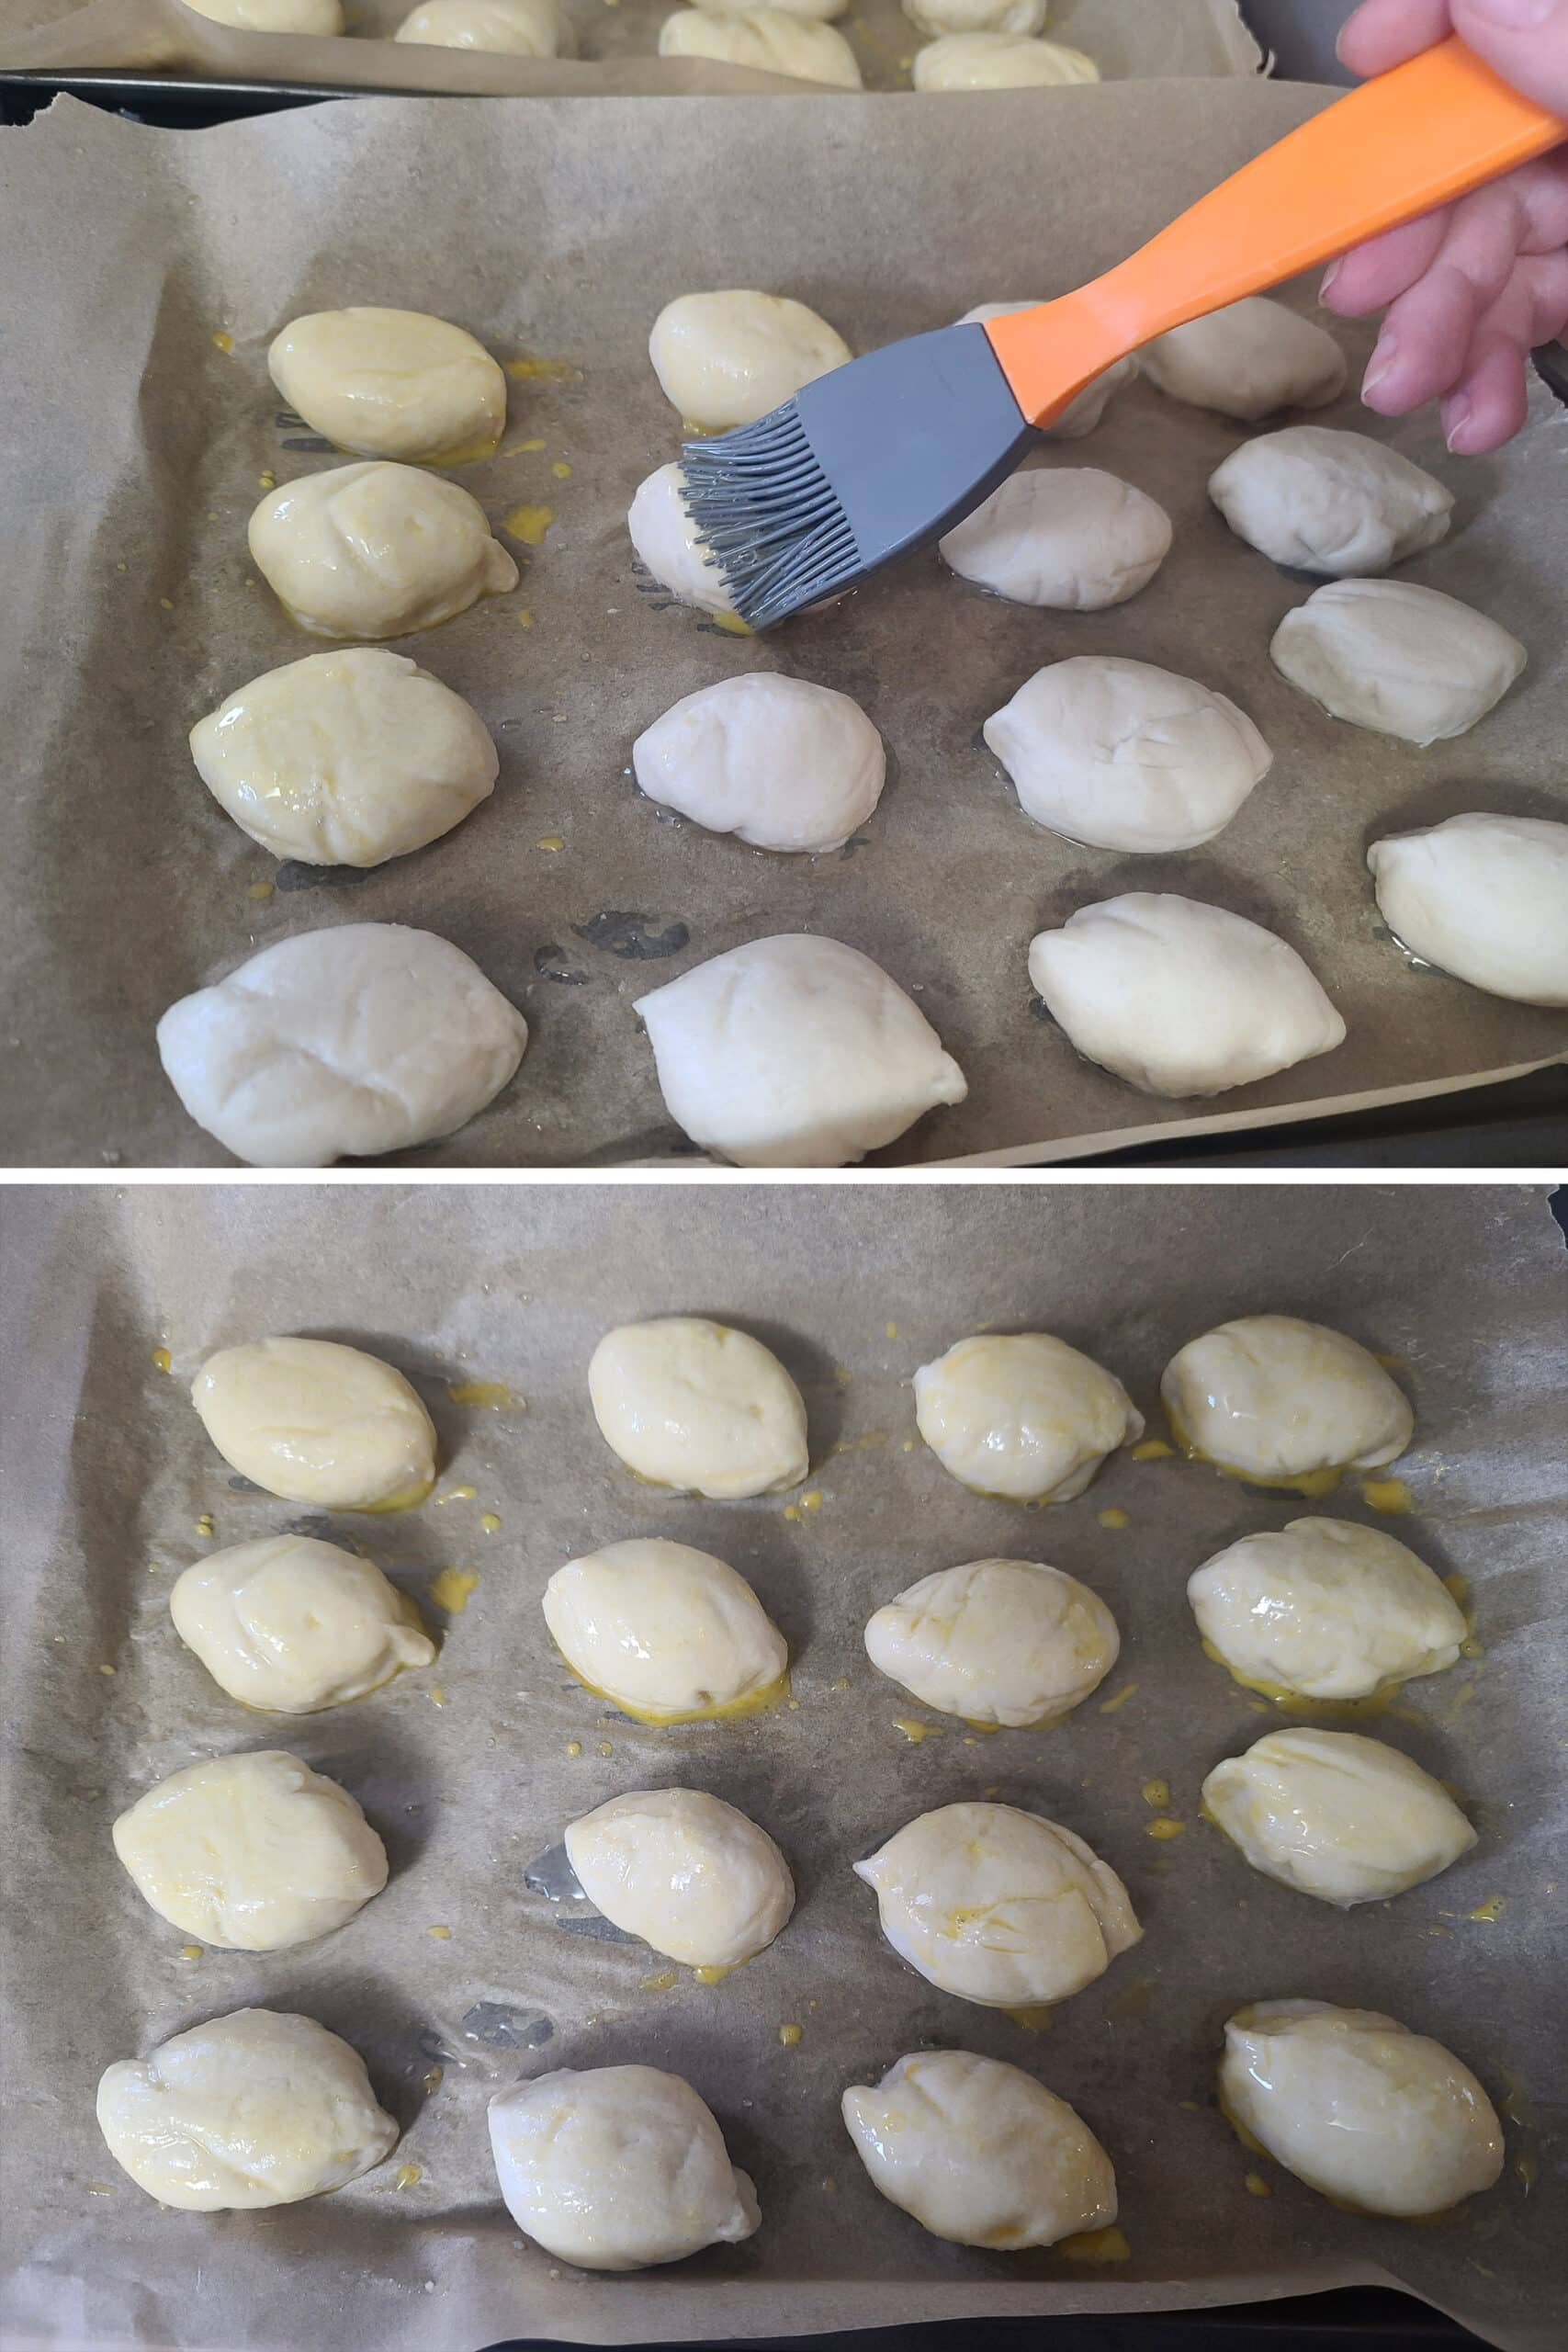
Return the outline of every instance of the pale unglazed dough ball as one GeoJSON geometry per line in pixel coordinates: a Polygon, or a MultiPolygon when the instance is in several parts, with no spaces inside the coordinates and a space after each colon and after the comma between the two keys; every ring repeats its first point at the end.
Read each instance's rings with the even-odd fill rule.
{"type": "Polygon", "coordinates": [[[666,1539],[629,1539],[570,1562],[549,1577],[541,1601],[547,1628],[567,1664],[579,1679],[637,1721],[654,1724],[703,1720],[738,1713],[770,1701],[784,1682],[788,1647],[744,1577],[714,1555],[666,1539]]]}
{"type": "Polygon", "coordinates": [[[902,0],[904,14],[918,29],[931,37],[976,32],[1016,36],[1035,36],[1041,34],[1047,19],[1049,0],[902,0]]]}
{"type": "Polygon", "coordinates": [[[1121,1880],[1072,1831],[1010,1805],[976,1802],[951,1804],[917,1817],[854,1871],[877,1893],[881,1929],[896,1951],[938,1988],[984,2006],[1010,2007],[1060,2001],[1097,1979],[1114,1958],[1138,1941],[1142,1933],[1121,1880]]]}
{"type": "Polygon", "coordinates": [[[660,57],[701,58],[811,82],[858,90],[863,86],[859,65],[847,41],[830,25],[813,21],[774,6],[730,11],[696,6],[681,9],[664,20],[658,40],[660,57]]]}
{"type": "Polygon", "coordinates": [[[676,1317],[616,1327],[599,1340],[587,1374],[595,1419],[608,1444],[639,1477],[658,1485],[717,1499],[734,1499],[785,1491],[804,1482],[809,1467],[806,1407],[795,1383],[770,1350],[744,1332],[703,1318],[676,1317]]]}
{"type": "Polygon", "coordinates": [[[1337,2201],[1371,2213],[1414,2219],[1441,2212],[1496,2183],[1504,2162],[1503,2129],[1488,2096],[1471,2070],[1440,2044],[1379,2013],[1298,1999],[1260,2002],[1239,2010],[1227,2021],[1219,2076],[1220,2099],[1227,2117],[1305,2184],[1337,2201]]]}
{"type": "Polygon", "coordinates": [[[729,2161],[719,2125],[684,2078],[643,2065],[619,2065],[581,2072],[565,2069],[518,2084],[494,2096],[488,2108],[491,2148],[502,2199],[517,2226],[553,2256],[587,2269],[626,2272],[684,2258],[713,2244],[734,2244],[754,2233],[761,2218],[753,2183],[729,2161]]]}
{"type": "Polygon", "coordinates": [[[1140,370],[1166,395],[1240,421],[1254,423],[1287,407],[1317,408],[1336,399],[1345,387],[1348,371],[1344,356],[1331,333],[1281,303],[1264,297],[1249,297],[1157,336],[1138,354],[1140,370]]]}
{"type": "Polygon", "coordinates": [[[381,2163],[399,2141],[399,2126],[378,2105],[358,2052],[310,2018],[248,2007],[177,2034],[145,2059],[117,2062],[107,2069],[97,2087],[96,2118],[110,2154],[134,2182],[163,2205],[197,2212],[288,2205],[339,2188],[381,2163]]]}
{"type": "Polygon", "coordinates": [[[653,1046],[661,1092],[670,1114],[695,1142],[740,1166],[826,1167],[843,1165],[893,1141],[932,1107],[964,1101],[968,1087],[962,1072],[911,999],[870,958],[840,943],[810,933],[759,940],[711,959],[636,1002],[653,1046]]]}
{"type": "Polygon", "coordinates": [[[298,625],[317,636],[385,639],[435,626],[465,611],[480,598],[514,589],[520,576],[513,560],[492,537],[483,510],[466,490],[414,467],[375,461],[328,469],[269,492],[254,510],[248,528],[249,551],[261,572],[298,625]]]}
{"type": "Polygon", "coordinates": [[[986,1727],[1043,1728],[1061,1721],[1099,1686],[1116,1661],[1121,1640],[1114,1618],[1099,1597],[1065,1572],[1042,1563],[990,1557],[924,1577],[876,1611],[865,1626],[864,1645],[874,1666],[928,1707],[986,1727]]]}
{"type": "Polygon", "coordinates": [[[1283,616],[1270,644],[1270,657],[1280,673],[1337,718],[1422,745],[1463,734],[1494,707],[1523,672],[1528,657],[1524,647],[1495,622],[1456,599],[1415,583],[1383,580],[1345,580],[1330,582],[1283,616]]]}
{"type": "Polygon", "coordinates": [[[1209,495],[1235,534],[1278,563],[1333,576],[1373,574],[1439,541],[1448,532],[1453,496],[1442,483],[1386,446],[1359,433],[1312,425],[1293,426],[1245,442],[1224,461],[1209,480],[1209,495]]]}
{"type": "Polygon", "coordinates": [[[1106,2227],[1117,2218],[1117,2194],[1111,2160],[1073,2109],[1020,2069],[963,2050],[914,2052],[897,2060],[876,2086],[852,2086],[841,2097],[843,2120],[875,2188],[937,2237],[1000,2251],[1054,2245],[1066,2236],[1106,2227]]]}
{"type": "Polygon", "coordinates": [[[1279,936],[1230,911],[1171,894],[1134,893],[1077,910],[1061,928],[1038,933],[1029,947],[1029,978],[1077,1052],[1144,1091],[1171,1098],[1211,1095],[1264,1078],[1338,1046],[1346,1034],[1344,1022],[1302,958],[1279,936]]]}
{"type": "Polygon", "coordinates": [[[1568,822],[1476,812],[1457,816],[1432,828],[1382,838],[1367,852],[1378,906],[1390,929],[1411,955],[1489,993],[1547,1007],[1568,1005],[1568,822]]]}
{"type": "Polygon", "coordinates": [[[1381,1531],[1322,1516],[1292,1521],[1283,1530],[1247,1535],[1214,1555],[1188,1579],[1187,1594],[1204,1642],[1237,1679],[1277,1697],[1337,1702],[1355,1701],[1409,1679],[1445,1670],[1454,1663],[1468,1632],[1464,1614],[1438,1577],[1406,1546],[1381,1531]]]}
{"type": "Polygon", "coordinates": [[[1201,1792],[1206,1815],[1234,1842],[1252,1867],[1280,1883],[1341,1908],[1392,1897],[1441,1872],[1476,1843],[1476,1831],[1443,1787],[1412,1760],[1381,1741],[1352,1734],[1302,1727],[1268,1733],[1241,1756],[1225,1759],[1207,1774],[1201,1792]]]}
{"type": "Polygon", "coordinates": [[[688,426],[705,432],[724,432],[756,421],[788,401],[804,386],[848,361],[852,355],[842,338],[818,314],[798,300],[750,289],[686,294],[669,302],[656,319],[649,337],[649,355],[663,392],[688,426]]]}
{"type": "Polygon", "coordinates": [[[915,1373],[913,1384],[919,1432],[952,1476],[979,1491],[1015,1500],[1067,1501],[1083,1493],[1111,1453],[1141,1436],[1145,1423],[1119,1380],[1086,1355],[1050,1334],[980,1334],[959,1341],[915,1373]]]}
{"type": "Polygon", "coordinates": [[[627,514],[627,526],[634,550],[653,578],[681,601],[715,615],[735,615],[722,570],[699,542],[680,492],[684,474],[677,462],[661,466],[640,484],[627,514]]]}
{"type": "Polygon", "coordinates": [[[251,1951],[276,1951],[310,1941],[344,1925],[387,1883],[388,1863],[382,1842],[350,1793],[286,1751],[262,1751],[199,1761],[165,1778],[115,1820],[112,1833],[117,1854],[150,1906],[172,1925],[211,1947],[251,1951]]]}
{"type": "MultiPolygon", "coordinates": [[[[345,451],[367,458],[413,461],[494,447],[505,427],[507,391],[502,368],[472,334],[437,317],[399,309],[358,306],[302,315],[276,334],[267,353],[268,370],[281,396],[313,430],[345,451]]],[[[447,6],[544,6],[553,13],[554,0],[444,0],[447,6]]],[[[414,39],[406,24],[397,39],[414,39]]]]}
{"type": "Polygon", "coordinates": [[[1048,40],[989,31],[951,33],[917,51],[911,78],[916,92],[936,93],[1024,86],[1058,86],[1099,81],[1099,66],[1086,53],[1048,40]]]}
{"type": "Polygon", "coordinates": [[[213,1553],[184,1571],[170,1591],[170,1614],[180,1637],[227,1694],[257,1711],[310,1714],[361,1697],[387,1684],[402,1669],[427,1666],[437,1654],[413,1602],[391,1585],[373,1563],[315,1538],[280,1534],[213,1553]]]}
{"type": "Polygon", "coordinates": [[[839,849],[874,812],[886,775],[882,737],[849,695],[799,678],[755,672],[720,681],[682,698],[635,741],[632,763],[638,786],[649,797],[709,829],[762,849],[815,854],[839,849]]]}
{"type": "Polygon", "coordinates": [[[392,924],[365,923],[300,933],[263,950],[221,980],[176,1001],[157,1023],[157,1046],[165,1073],[189,1115],[238,1159],[254,1166],[321,1167],[344,1157],[373,1157],[455,1134],[486,1106],[517,1071],[529,1035],[523,1017],[460,949],[432,933],[392,924]]]}
{"type": "MultiPolygon", "coordinates": [[[[1067,440],[1084,437],[1099,424],[1112,395],[1135,377],[1137,370],[1135,359],[1126,356],[1091,380],[1051,424],[1042,429],[1043,439],[1067,440]]],[[[1034,300],[981,303],[963,314],[956,324],[982,323],[990,319],[1010,315],[1041,306],[1046,297],[1034,300]]]]}
{"type": "Polygon", "coordinates": [[[356,648],[314,654],[254,679],[192,728],[189,740],[194,762],[208,789],[248,835],[276,856],[313,864],[368,867],[420,848],[451,830],[492,792],[500,766],[496,749],[482,720],[468,704],[406,657],[381,649],[356,648]]]}
{"type": "Polygon", "coordinates": [[[340,0],[186,0],[196,13],[219,23],[251,32],[332,37],[343,34],[344,27],[340,0]]]}
{"type": "Polygon", "coordinates": [[[1115,476],[1094,468],[1034,468],[1016,472],[939,542],[939,552],[951,570],[1011,601],[1063,611],[1096,610],[1125,601],[1149,583],[1168,551],[1172,535],[1168,515],[1154,500],[1115,476]]]}
{"type": "Polygon", "coordinates": [[[789,1868],[773,1838],[738,1809],[708,1793],[682,1787],[623,1795],[571,1823],[564,1833],[568,1859],[586,1897],[614,1925],[647,1942],[655,1951],[695,1969],[740,1965],[773,1941],[790,1917],[795,1894],[789,1868]]]}
{"type": "Polygon", "coordinates": [[[544,58],[556,57],[561,46],[562,25],[556,0],[423,0],[393,35],[396,41],[486,52],[544,58]]]}
{"type": "Polygon", "coordinates": [[[192,1401],[214,1446],[231,1466],[271,1494],[332,1510],[388,1510],[423,1502],[434,1481],[436,1434],[423,1404],[405,1376],[376,1356],[340,1343],[297,1337],[271,1337],[218,1351],[209,1358],[191,1385],[192,1401]]]}
{"type": "Polygon", "coordinates": [[[983,727],[984,741],[1007,769],[1024,811],[1037,822],[1075,842],[1144,854],[1191,848],[1214,838],[1235,816],[1272,764],[1273,752],[1251,719],[1225,695],[1155,665],[1122,657],[1079,654],[1039,669],[983,727]]]}
{"type": "Polygon", "coordinates": [[[1229,1320],[1188,1343],[1172,1358],[1161,1378],[1161,1396],[1181,1442],[1203,1459],[1256,1481],[1288,1483],[1323,1472],[1382,1468],[1407,1450],[1414,1431],[1414,1412],[1400,1388],[1368,1349],[1334,1329],[1292,1317],[1267,1314],[1229,1320]]]}

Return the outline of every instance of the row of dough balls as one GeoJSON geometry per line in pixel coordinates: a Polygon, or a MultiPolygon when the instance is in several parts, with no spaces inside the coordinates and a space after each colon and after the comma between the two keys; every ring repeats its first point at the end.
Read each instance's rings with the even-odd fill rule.
{"type": "MultiPolygon", "coordinates": [[[[396,42],[534,57],[553,57],[571,49],[570,29],[562,18],[557,0],[421,0],[391,36],[396,42]]],[[[214,21],[254,33],[342,37],[346,31],[342,0],[186,0],[196,12],[214,21]]]]}

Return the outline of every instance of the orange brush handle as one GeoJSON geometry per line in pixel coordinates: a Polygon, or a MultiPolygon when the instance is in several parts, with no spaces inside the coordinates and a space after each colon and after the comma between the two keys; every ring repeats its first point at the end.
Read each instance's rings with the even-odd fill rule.
{"type": "Polygon", "coordinates": [[[986,331],[1024,415],[1047,424],[1090,378],[1160,333],[1330,259],[1371,235],[1431,210],[1568,139],[1568,125],[1511,89],[1459,40],[1453,37],[1346,96],[1235,174],[1122,265],[1061,300],[987,322],[986,331]]]}

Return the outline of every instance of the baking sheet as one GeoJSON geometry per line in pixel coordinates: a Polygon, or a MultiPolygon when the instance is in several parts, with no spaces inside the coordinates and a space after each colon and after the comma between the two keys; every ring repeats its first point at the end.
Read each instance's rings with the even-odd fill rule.
{"type": "Polygon", "coordinates": [[[863,948],[913,989],[970,1079],[968,1102],[924,1120],[889,1156],[908,1160],[1041,1158],[1433,1092],[1537,1066],[1568,1050],[1568,1014],[1513,1005],[1408,964],[1381,930],[1362,860],[1370,837],[1478,806],[1561,819],[1568,806],[1568,550],[1562,530],[1568,420],[1538,385],[1530,427],[1495,458],[1449,458],[1431,415],[1389,429],[1348,397],[1323,418],[1385,435],[1457,491],[1450,538],[1401,571],[1489,610],[1530,649],[1523,681],[1470,736],[1424,752],[1331,720],[1270,669],[1269,637],[1310,587],[1237,542],[1207,503],[1205,481],[1239,430],[1134,385],[1090,440],[1055,447],[1046,462],[1106,466],[1156,495],[1176,521],[1174,552],[1143,595],[1103,615],[1045,614],[984,596],[924,552],[833,609],[754,641],[730,636],[637,579],[623,519],[637,482],[679,449],[680,426],[646,363],[647,329],[664,300],[694,286],[761,284],[810,300],[861,349],[951,319],[976,300],[1059,291],[1110,265],[1207,186],[1325,101],[1303,88],[1212,80],[901,105],[889,98],[643,103],[369,101],[186,134],[123,124],[68,100],[0,142],[12,236],[0,252],[0,300],[14,321],[10,591],[0,612],[0,688],[12,782],[0,810],[11,897],[0,984],[10,1001],[0,1158],[16,1164],[227,1165],[184,1114],[156,1064],[152,1027],[166,1005],[274,939],[339,921],[409,922],[453,938],[526,1011],[534,1036],[518,1079],[480,1118],[420,1162],[560,1166],[640,1160],[679,1148],[632,1001],[663,978],[750,938],[814,929],[863,948]],[[515,384],[506,456],[457,473],[498,521],[522,503],[556,514],[516,592],[400,646],[479,706],[502,748],[500,789],[456,834],[370,874],[276,864],[224,817],[189,765],[186,729],[246,678],[310,650],[247,562],[243,529],[261,487],[336,461],[281,413],[264,368],[269,337],[299,311],[361,300],[434,310],[477,330],[496,352],[563,361],[571,379],[515,384]],[[1339,1050],[1210,1103],[1161,1103],[1080,1060],[1031,1006],[1027,942],[1087,901],[1151,888],[1213,899],[1276,929],[1303,951],[1349,1023],[1339,1050]],[[1248,708],[1277,752],[1272,773],[1218,841],[1191,854],[1138,858],[1072,847],[1028,822],[977,730],[1037,665],[1095,649],[1194,673],[1248,708]],[[632,739],[680,695],[755,667],[793,672],[853,694],[886,738],[891,778],[878,812],[844,853],[812,860],[768,855],[671,819],[637,796],[627,773],[632,739]]]}
{"type": "MultiPolygon", "coordinates": [[[[243,33],[204,18],[173,0],[102,0],[73,11],[65,0],[0,0],[0,68],[124,67],[305,83],[335,82],[344,87],[538,95],[799,91],[798,80],[656,55],[660,28],[678,0],[561,0],[576,57],[542,62],[394,43],[390,38],[412,9],[412,0],[344,0],[349,40],[243,33]]],[[[1254,74],[1261,52],[1228,0],[1054,0],[1048,34],[1093,55],[1105,77],[1254,74]]],[[[893,0],[855,0],[837,27],[853,48],[868,89],[908,88],[913,51],[925,40],[893,0]]]]}
{"type": "Polygon", "coordinates": [[[0,1350],[6,1446],[8,1854],[7,2346],[222,2346],[226,2352],[462,2352],[511,2336],[609,2342],[799,2332],[947,2317],[1171,2308],[1366,2282],[1402,2285],[1513,2352],[1557,2346],[1563,2304],[1564,1939],[1563,1248],[1540,1189],[942,1187],[905,1194],[895,1220],[864,1188],[803,1187],[757,1192],[668,1187],[259,1187],[8,1192],[0,1350]],[[1409,1519],[1375,1521],[1354,1482],[1322,1510],[1394,1529],[1439,1571],[1467,1577],[1482,1656],[1410,1688],[1373,1730],[1458,1786],[1483,1835],[1470,1857],[1399,1901],[1341,1915],[1258,1877],[1195,1814],[1201,1775],[1278,1720],[1201,1657],[1183,1596],[1189,1570],[1241,1533],[1281,1525],[1304,1507],[1179,1463],[1117,1457],[1081,1500],[1042,1515],[968,1494],[913,1440],[911,1371],[974,1328],[1051,1328],[1113,1366],[1157,1430],[1157,1374],[1176,1346],[1225,1315],[1280,1307],[1329,1321],[1391,1356],[1416,1407],[1409,1519]],[[165,1595],[189,1558],[299,1521],[297,1510],[237,1484],[206,1442],[185,1390],[213,1347],[294,1329],[369,1345],[415,1379],[441,1430],[445,1501],[402,1518],[326,1521],[337,1540],[363,1541],[416,1598],[450,1565],[479,1577],[434,1666],[353,1707],[259,1724],[221,1696],[172,1634],[165,1595]],[[1498,2188],[1429,2228],[1346,2215],[1240,2148],[1213,2102],[1222,2021],[1246,1999],[1300,1995],[1386,2009],[1470,2061],[1505,2112],[1509,2162],[1498,2188]],[[95,2132],[92,2091],[104,2064],[247,2002],[304,2009],[355,2041],[405,2135],[389,2162],[335,2197],[268,2213],[200,2217],[161,2211],[118,2173],[95,2132]],[[550,2068],[633,2061],[686,2073],[759,2182],[764,2226],[748,2244],[633,2279],[580,2275],[526,2245],[497,2202],[484,2112],[497,2086],[550,2068]],[[849,1863],[919,1811],[989,1791],[1066,1821],[1125,1877],[1146,1936],[1039,2033],[938,1993],[895,1959],[849,1863]],[[1096,2269],[1055,2251],[997,2256],[933,2241],[874,2192],[837,2120],[839,2092],[923,2042],[971,2047],[1031,2069],[1081,2109],[1115,2160],[1129,2260],[1096,2269]],[[390,1848],[389,1888],[335,1937],[292,1953],[189,1957],[118,1871],[107,1838],[114,1813],[188,1760],[284,1743],[352,1788],[390,1848]],[[537,1596],[563,1558],[643,1532],[715,1549],[746,1573],[792,1642],[795,1709],[745,1724],[655,1732],[620,1718],[570,1681],[546,1640],[537,1596]],[[637,1946],[574,1933],[523,1877],[574,1815],[626,1790],[678,1782],[716,1790],[774,1831],[796,1871],[800,1905],[778,1943],[717,1987],[703,1987],[637,1946]],[[671,1311],[711,1312],[775,1345],[807,1395],[818,1507],[711,1504],[649,1492],[615,1464],[592,1424],[584,1372],[594,1341],[615,1320],[671,1311]],[[859,1636],[872,1607],[937,1566],[992,1554],[1043,1556],[1084,1577],[1114,1609],[1124,1647],[1104,1690],[1055,1732],[966,1738],[870,1669],[859,1636]],[[1153,1842],[1142,1783],[1166,1778],[1183,1837],[1153,1842]],[[515,1409],[457,1408],[451,1385],[504,1383],[515,1409]],[[942,1729],[910,1746],[895,1717],[942,1729]]]}

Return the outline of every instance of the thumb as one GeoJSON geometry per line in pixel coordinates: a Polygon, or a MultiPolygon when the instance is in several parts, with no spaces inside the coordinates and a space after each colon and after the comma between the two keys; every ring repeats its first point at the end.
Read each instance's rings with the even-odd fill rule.
{"type": "Polygon", "coordinates": [[[1454,28],[1466,43],[1516,89],[1563,118],[1568,138],[1568,0],[1451,0],[1454,28]]]}

